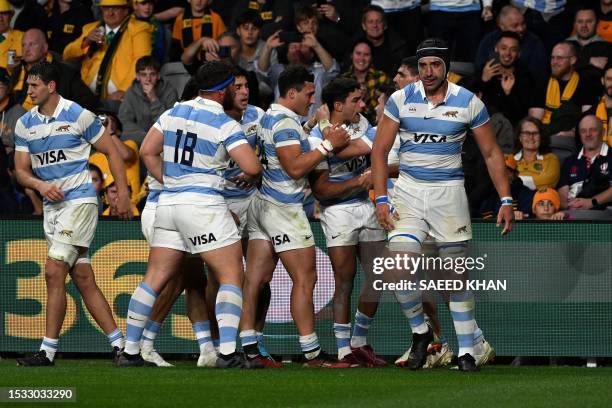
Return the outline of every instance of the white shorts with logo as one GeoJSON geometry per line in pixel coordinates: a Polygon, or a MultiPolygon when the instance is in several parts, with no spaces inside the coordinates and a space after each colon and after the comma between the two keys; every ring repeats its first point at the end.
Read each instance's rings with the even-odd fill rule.
{"type": "Polygon", "coordinates": [[[472,239],[471,221],[467,196],[463,186],[442,186],[438,187],[424,186],[407,186],[403,183],[396,183],[393,193],[392,202],[400,218],[395,224],[395,228],[388,233],[388,239],[390,244],[406,243],[419,252],[428,235],[436,242],[460,242],[472,239]]]}
{"type": "Polygon", "coordinates": [[[151,242],[151,247],[162,247],[174,249],[194,254],[209,251],[231,245],[240,240],[236,225],[226,204],[202,205],[177,204],[172,206],[166,205],[158,205],[155,214],[154,230],[151,242]]]}
{"type": "Polygon", "coordinates": [[[240,224],[238,228],[239,233],[242,238],[249,238],[248,229],[248,210],[252,200],[255,194],[250,196],[242,199],[226,199],[226,202],[231,212],[235,214],[239,218],[240,224]]]}
{"type": "Polygon", "coordinates": [[[270,241],[273,245],[276,253],[295,249],[307,248],[315,245],[313,235],[310,224],[302,205],[283,205],[263,198],[257,193],[252,200],[248,212],[248,231],[250,240],[260,239],[270,241]]]}
{"type": "Polygon", "coordinates": [[[357,203],[351,204],[339,204],[326,207],[321,207],[321,224],[326,237],[327,247],[339,246],[347,246],[356,245],[360,242],[386,241],[386,233],[382,228],[378,222],[374,205],[371,201],[368,200],[357,203]]]}
{"type": "Polygon", "coordinates": [[[97,204],[89,203],[79,203],[81,204],[68,205],[55,209],[44,209],[44,232],[47,243],[50,249],[53,242],[88,248],[93,240],[98,220],[98,208],[97,204]]]}

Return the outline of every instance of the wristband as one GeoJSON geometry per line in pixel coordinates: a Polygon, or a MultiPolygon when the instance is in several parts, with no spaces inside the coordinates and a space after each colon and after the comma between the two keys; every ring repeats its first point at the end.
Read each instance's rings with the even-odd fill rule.
{"type": "Polygon", "coordinates": [[[323,119],[318,122],[319,129],[323,134],[323,130],[331,125],[330,121],[326,119],[323,119]]]}
{"type": "Polygon", "coordinates": [[[502,207],[503,206],[511,206],[513,205],[513,201],[512,197],[503,197],[500,199],[502,207]]]}
{"type": "Polygon", "coordinates": [[[316,126],[316,122],[315,125],[311,126],[309,125],[309,121],[306,121],[303,126],[305,130],[307,130],[309,132],[314,128],[312,127],[316,126]]]}
{"type": "Polygon", "coordinates": [[[315,148],[325,157],[326,157],[330,154],[329,153],[323,146],[322,143],[315,148]]]}
{"type": "Polygon", "coordinates": [[[379,196],[375,198],[375,203],[378,204],[389,204],[389,201],[388,196],[384,195],[383,196],[379,196]]]}
{"type": "Polygon", "coordinates": [[[325,149],[327,153],[331,153],[332,152],[334,148],[332,144],[329,140],[323,140],[321,144],[319,145],[321,146],[325,149]]]}

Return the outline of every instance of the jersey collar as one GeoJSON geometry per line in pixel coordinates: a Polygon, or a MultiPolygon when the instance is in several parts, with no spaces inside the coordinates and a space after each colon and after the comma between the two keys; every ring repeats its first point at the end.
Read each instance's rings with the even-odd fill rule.
{"type": "Polygon", "coordinates": [[[60,113],[65,109],[66,105],[66,100],[62,97],[60,96],[58,103],[54,112],[52,116],[48,117],[39,112],[39,107],[38,105],[34,106],[31,110],[33,115],[35,115],[43,122],[44,122],[48,119],[57,119],[60,113]]]}
{"type": "MultiPolygon", "coordinates": [[[[455,95],[455,96],[459,93],[460,87],[453,83],[447,80],[448,84],[447,91],[445,96],[443,100],[440,104],[446,103],[450,95],[455,95]]],[[[429,103],[426,96],[422,81],[418,80],[415,85],[418,92],[419,91],[423,99],[429,103]]]]}

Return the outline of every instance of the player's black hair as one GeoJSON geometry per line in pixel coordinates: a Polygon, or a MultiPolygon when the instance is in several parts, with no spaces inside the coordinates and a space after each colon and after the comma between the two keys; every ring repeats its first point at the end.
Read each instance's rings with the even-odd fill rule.
{"type": "Polygon", "coordinates": [[[245,69],[237,65],[232,67],[232,74],[234,77],[238,77],[240,76],[244,77],[248,79],[249,78],[248,73],[245,69]]]}
{"type": "Polygon", "coordinates": [[[331,81],[323,88],[321,96],[323,104],[326,104],[330,112],[333,112],[335,102],[344,102],[350,93],[361,88],[358,83],[354,78],[336,78],[331,81]]]}
{"type": "Polygon", "coordinates": [[[28,72],[28,76],[38,77],[45,85],[53,81],[58,85],[61,77],[59,70],[55,65],[50,63],[46,61],[42,61],[33,65],[28,72]]]}
{"type": "Polygon", "coordinates": [[[181,101],[186,101],[191,100],[198,96],[199,91],[199,87],[195,77],[191,77],[185,85],[185,86],[181,95],[180,100],[181,101]]]}
{"type": "Polygon", "coordinates": [[[231,73],[232,69],[230,65],[220,61],[206,61],[199,68],[195,76],[196,81],[200,91],[205,91],[218,86],[229,80],[232,75],[231,73]]]}
{"type": "Polygon", "coordinates": [[[279,93],[281,97],[285,97],[290,89],[294,89],[300,92],[304,87],[306,82],[314,82],[314,75],[308,71],[305,67],[298,65],[290,65],[279,75],[278,83],[279,93]]]}
{"type": "Polygon", "coordinates": [[[400,66],[404,66],[407,67],[410,72],[413,76],[415,76],[419,75],[418,68],[418,62],[416,56],[410,56],[403,58],[401,61],[400,66]]]}
{"type": "Polygon", "coordinates": [[[386,84],[382,84],[377,87],[377,90],[386,96],[387,100],[396,90],[394,86],[386,84]]]}

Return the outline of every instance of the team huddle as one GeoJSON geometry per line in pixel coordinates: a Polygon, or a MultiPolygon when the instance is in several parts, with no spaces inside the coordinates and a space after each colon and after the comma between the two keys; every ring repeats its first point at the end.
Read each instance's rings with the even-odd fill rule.
{"type": "MultiPolygon", "coordinates": [[[[169,365],[154,349],[155,337],[178,296],[185,290],[187,310],[200,350],[197,366],[225,368],[274,368],[283,366],[267,352],[262,337],[271,294],[269,284],[279,259],[292,279],[290,311],[298,331],[304,366],[329,368],[376,367],[386,364],[366,341],[378,307],[381,292],[373,289],[373,258],[406,254],[418,257],[424,250],[441,257],[465,257],[471,234],[469,211],[463,183],[461,147],[469,130],[478,144],[502,202],[497,221],[504,224],[503,235],[512,229],[512,202],[502,153],[497,145],[486,108],[474,94],[447,81],[449,49],[441,40],[428,39],[417,50],[420,81],[402,86],[380,103],[376,128],[359,113],[365,108],[359,83],[349,78],[335,78],[321,90],[322,106],[308,118],[315,94],[314,76],[303,67],[289,66],[278,78],[279,97],[266,112],[248,104],[247,73],[218,62],[205,62],[184,89],[182,101],[161,115],[144,139],[139,152],[148,171],[149,195],[141,218],[142,231],[150,247],[146,273],[130,299],[125,338],[115,322],[105,297],[96,285],[87,250],[93,238],[97,221],[97,202],[87,167],[90,146],[107,155],[119,196],[117,207],[120,218],[130,218],[130,202],[123,164],[103,124],[95,115],[57,94],[58,71],[50,64],[41,63],[30,69],[27,92],[36,106],[19,120],[16,129],[16,169],[19,183],[40,192],[44,199],[44,227],[49,249],[45,270],[48,296],[45,333],[39,353],[17,360],[21,366],[53,365],[66,306],[64,279],[70,274],[92,316],[108,336],[116,366],[169,365]],[[314,236],[304,207],[308,188],[319,201],[321,221],[334,274],[333,318],[338,354],[334,357],[321,349],[316,332],[313,293],[317,278],[314,236]],[[351,294],[359,260],[365,277],[351,326],[351,294]],[[374,188],[374,201],[367,193],[374,188]]],[[[413,369],[446,365],[454,357],[440,328],[435,303],[417,291],[395,290],[395,296],[412,332],[412,345],[395,363],[413,369]]],[[[459,345],[457,364],[460,371],[476,371],[495,354],[474,319],[474,296],[469,290],[440,294],[450,309],[459,345]]],[[[385,277],[391,280],[407,279],[401,270],[389,270],[385,277]]]]}

